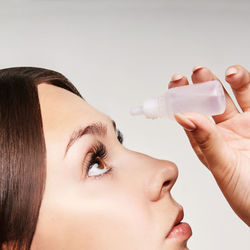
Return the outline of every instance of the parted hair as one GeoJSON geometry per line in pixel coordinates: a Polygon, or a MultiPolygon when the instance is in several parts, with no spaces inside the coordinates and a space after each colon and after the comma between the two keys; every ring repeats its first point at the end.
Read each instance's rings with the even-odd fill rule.
{"type": "Polygon", "coordinates": [[[57,86],[65,89],[81,97],[80,93],[66,77],[56,71],[41,68],[31,67],[15,67],[0,70],[0,250],[26,250],[30,249],[32,241],[36,228],[46,180],[46,150],[41,113],[37,87],[40,83],[45,83],[57,86]]]}

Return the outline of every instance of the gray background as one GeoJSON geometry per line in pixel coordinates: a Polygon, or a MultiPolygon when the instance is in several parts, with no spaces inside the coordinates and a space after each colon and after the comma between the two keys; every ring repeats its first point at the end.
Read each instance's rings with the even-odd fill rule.
{"type": "Polygon", "coordinates": [[[179,178],[173,190],[174,198],[185,207],[185,220],[191,224],[193,231],[193,236],[189,242],[189,248],[196,250],[250,250],[249,228],[234,214],[222,195],[211,175],[195,156],[181,127],[176,123],[167,119],[147,120],[142,117],[131,117],[128,112],[131,106],[139,104],[147,98],[159,95],[165,91],[169,80],[174,73],[181,73],[190,77],[193,66],[198,64],[208,67],[216,73],[228,89],[228,85],[224,80],[224,71],[232,64],[241,64],[250,70],[250,2],[241,0],[235,1],[164,1],[160,0],[130,1],[89,1],[14,1],[0,1],[0,67],[25,66],[38,66],[56,70],[66,75],[77,87],[90,104],[114,118],[125,136],[125,146],[154,156],[174,161],[179,167],[179,178]]]}

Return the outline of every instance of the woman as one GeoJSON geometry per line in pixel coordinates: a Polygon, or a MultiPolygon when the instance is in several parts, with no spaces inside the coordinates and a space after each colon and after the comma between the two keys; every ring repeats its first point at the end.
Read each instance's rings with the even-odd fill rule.
{"type": "MultiPolygon", "coordinates": [[[[168,161],[158,160],[136,152],[131,151],[122,146],[122,136],[112,120],[89,105],[70,82],[63,76],[56,72],[44,69],[34,68],[11,68],[0,71],[0,140],[1,146],[0,163],[0,243],[1,249],[15,249],[50,250],[67,249],[110,250],[114,249],[125,250],[140,250],[187,249],[186,244],[192,233],[188,224],[180,223],[183,218],[183,209],[169,194],[177,178],[178,172],[174,163],[168,161]]],[[[199,124],[194,117],[189,117],[195,125],[191,131],[198,131],[192,135],[194,140],[200,136],[198,128],[199,124]]],[[[184,116],[176,115],[177,120],[186,128],[190,130],[190,121],[185,120],[184,116]]],[[[182,78],[177,84],[187,84],[182,78]]],[[[173,81],[170,87],[174,85],[173,81]]]]}
{"type": "Polygon", "coordinates": [[[176,234],[172,228],[182,220],[184,210],[170,197],[170,191],[177,178],[177,167],[171,162],[159,160],[129,150],[123,147],[121,135],[116,129],[110,118],[91,107],[80,95],[70,82],[60,74],[52,71],[34,68],[14,68],[2,70],[0,74],[1,112],[1,191],[0,224],[1,246],[5,245],[5,249],[29,249],[32,242],[31,249],[59,250],[64,249],[86,249],[90,250],[110,249],[185,249],[186,241],[191,235],[191,230],[187,224],[182,225],[184,232],[176,234]]]}

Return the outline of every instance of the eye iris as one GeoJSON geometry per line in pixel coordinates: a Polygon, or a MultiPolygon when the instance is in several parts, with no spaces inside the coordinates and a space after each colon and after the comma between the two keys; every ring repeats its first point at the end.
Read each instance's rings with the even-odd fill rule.
{"type": "Polygon", "coordinates": [[[103,162],[98,156],[97,158],[98,168],[100,169],[104,169],[105,167],[103,162]]]}
{"type": "Polygon", "coordinates": [[[88,170],[88,176],[97,176],[102,175],[109,171],[109,168],[106,167],[102,159],[98,157],[96,157],[95,162],[91,165],[90,166],[88,170]]]}

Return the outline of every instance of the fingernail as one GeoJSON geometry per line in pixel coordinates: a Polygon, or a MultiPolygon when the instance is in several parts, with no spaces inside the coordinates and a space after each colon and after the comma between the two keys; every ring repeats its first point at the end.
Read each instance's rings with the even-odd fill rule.
{"type": "Polygon", "coordinates": [[[193,71],[193,73],[197,71],[198,70],[203,68],[203,66],[198,65],[194,67],[192,71],[193,71]]]}
{"type": "Polygon", "coordinates": [[[232,67],[228,69],[227,69],[225,74],[227,75],[225,76],[230,76],[234,75],[238,72],[236,68],[232,67]]]}
{"type": "Polygon", "coordinates": [[[171,79],[171,81],[177,81],[183,78],[184,77],[180,74],[174,74],[171,79]]]}
{"type": "Polygon", "coordinates": [[[189,131],[193,131],[197,128],[195,124],[188,118],[182,114],[178,113],[175,113],[175,117],[177,121],[185,130],[189,131]]]}

